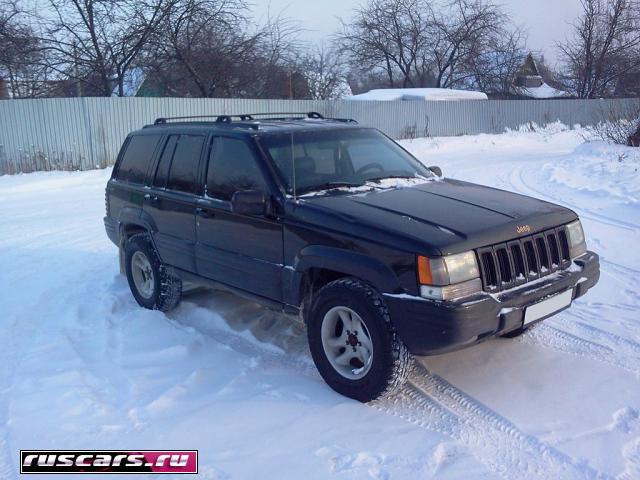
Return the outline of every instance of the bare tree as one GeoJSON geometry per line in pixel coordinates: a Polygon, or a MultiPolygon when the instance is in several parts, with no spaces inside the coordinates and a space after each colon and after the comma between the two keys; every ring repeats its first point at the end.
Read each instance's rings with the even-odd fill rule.
{"type": "Polygon", "coordinates": [[[10,94],[13,98],[19,98],[36,97],[46,95],[48,91],[47,78],[48,71],[42,62],[43,55],[41,43],[28,23],[23,12],[15,1],[0,2],[0,78],[6,86],[6,94],[10,94]]]}
{"type": "Polygon", "coordinates": [[[515,75],[526,57],[526,52],[524,48],[525,40],[525,35],[519,27],[510,31],[505,28],[502,35],[492,35],[481,48],[476,48],[476,53],[465,59],[463,70],[467,73],[468,77],[465,82],[470,87],[500,98],[509,98],[513,92],[512,82],[515,75]]]}
{"type": "Polygon", "coordinates": [[[247,94],[262,98],[309,98],[308,86],[305,78],[300,69],[301,50],[298,38],[300,28],[295,21],[285,16],[283,11],[274,15],[269,11],[258,30],[261,34],[256,53],[257,57],[254,62],[243,66],[251,81],[248,86],[247,94]]]}
{"type": "Polygon", "coordinates": [[[246,20],[246,5],[243,0],[185,0],[173,4],[154,35],[144,61],[149,66],[153,76],[162,83],[164,89],[169,89],[168,94],[206,97],[225,96],[238,87],[236,65],[243,63],[256,47],[258,35],[248,35],[244,33],[246,20]]]}
{"type": "Polygon", "coordinates": [[[491,89],[505,91],[515,69],[514,64],[521,60],[524,36],[521,30],[512,26],[509,18],[500,6],[485,0],[371,0],[366,5],[357,9],[352,21],[343,25],[338,38],[343,50],[362,71],[369,73],[385,72],[389,86],[413,87],[432,86],[443,88],[490,85],[491,89]]]}
{"type": "Polygon", "coordinates": [[[367,4],[356,9],[352,21],[343,23],[338,39],[344,52],[363,70],[384,72],[391,87],[410,87],[425,86],[423,81],[427,76],[429,66],[419,60],[419,56],[424,51],[428,41],[429,16],[431,11],[431,4],[426,0],[370,0],[367,4]]]}
{"type": "Polygon", "coordinates": [[[247,6],[243,0],[184,0],[173,5],[150,42],[142,60],[152,80],[162,93],[169,95],[208,97],[298,97],[301,91],[306,92],[303,81],[298,71],[295,41],[296,28],[290,21],[280,16],[268,16],[263,25],[257,26],[250,21],[247,6]]]}
{"type": "Polygon", "coordinates": [[[619,81],[629,74],[640,69],[640,5],[637,0],[581,0],[582,14],[573,26],[573,36],[566,41],[558,45],[565,66],[567,86],[580,98],[592,98],[610,96],[614,94],[619,81]]]}
{"type": "Polygon", "coordinates": [[[436,87],[448,88],[465,84],[475,73],[465,67],[472,64],[474,60],[485,53],[492,45],[496,46],[500,43],[500,38],[504,33],[504,25],[509,22],[509,18],[499,6],[483,0],[456,0],[447,8],[441,8],[434,12],[431,29],[431,37],[430,46],[425,62],[433,59],[436,75],[436,87]]]}
{"type": "Polygon", "coordinates": [[[322,44],[318,47],[311,49],[304,57],[302,63],[302,69],[307,80],[311,97],[318,100],[322,100],[339,98],[351,94],[345,75],[346,68],[339,52],[322,44]]]}
{"type": "Polygon", "coordinates": [[[49,0],[50,11],[42,16],[43,41],[46,45],[48,65],[60,76],[80,81],[95,89],[100,95],[111,96],[114,89],[118,96],[125,96],[125,78],[152,34],[158,26],[175,0],[49,0]]]}

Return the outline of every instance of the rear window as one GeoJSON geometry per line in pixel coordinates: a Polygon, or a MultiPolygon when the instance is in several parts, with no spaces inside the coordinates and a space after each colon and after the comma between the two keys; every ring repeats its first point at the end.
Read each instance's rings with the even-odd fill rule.
{"type": "Polygon", "coordinates": [[[148,166],[151,160],[156,147],[161,137],[160,135],[138,135],[131,138],[122,157],[116,173],[116,179],[134,183],[144,183],[148,166]]]}

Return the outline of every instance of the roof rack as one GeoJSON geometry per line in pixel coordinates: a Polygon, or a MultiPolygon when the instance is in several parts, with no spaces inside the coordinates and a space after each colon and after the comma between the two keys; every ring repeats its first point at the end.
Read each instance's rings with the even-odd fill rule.
{"type": "MultiPolygon", "coordinates": [[[[199,115],[189,116],[167,117],[159,117],[154,121],[154,125],[168,124],[170,120],[190,120],[208,118],[214,118],[215,123],[221,123],[228,124],[233,123],[233,118],[238,118],[241,122],[245,122],[255,120],[293,120],[306,118],[310,119],[327,120],[337,121],[347,123],[357,123],[356,120],[343,118],[326,118],[321,114],[317,112],[267,112],[263,113],[257,113],[233,115],[199,115]],[[254,118],[268,116],[267,118],[254,118]]],[[[244,126],[257,129],[259,125],[247,123],[244,126]]]]}

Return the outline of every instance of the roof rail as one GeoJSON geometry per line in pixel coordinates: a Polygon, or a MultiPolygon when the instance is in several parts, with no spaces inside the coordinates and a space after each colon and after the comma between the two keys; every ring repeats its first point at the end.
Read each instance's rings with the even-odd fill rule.
{"type": "MultiPolygon", "coordinates": [[[[192,116],[160,117],[155,119],[154,125],[168,124],[170,120],[191,120],[207,118],[214,118],[216,123],[223,123],[227,124],[232,123],[234,118],[237,118],[243,122],[255,120],[260,120],[254,117],[270,116],[267,118],[262,118],[262,120],[290,120],[304,118],[323,120],[330,120],[348,123],[358,123],[354,120],[345,118],[326,118],[321,114],[317,112],[266,112],[262,113],[258,113],[231,115],[196,115],[192,116]],[[290,117],[290,115],[296,115],[296,117],[290,117]]],[[[257,128],[257,124],[244,124],[252,128],[257,128]]]]}
{"type": "Polygon", "coordinates": [[[154,125],[165,124],[170,120],[190,120],[204,118],[215,118],[217,123],[230,123],[234,117],[238,118],[242,121],[253,120],[252,116],[247,114],[242,114],[238,115],[198,115],[188,116],[166,117],[159,117],[154,121],[154,125]]]}

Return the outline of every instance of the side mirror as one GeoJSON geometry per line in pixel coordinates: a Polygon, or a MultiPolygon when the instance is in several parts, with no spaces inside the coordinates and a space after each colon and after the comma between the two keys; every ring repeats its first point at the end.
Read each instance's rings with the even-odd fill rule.
{"type": "Polygon", "coordinates": [[[266,206],[267,202],[264,192],[257,190],[247,190],[243,191],[236,191],[232,197],[231,204],[232,212],[245,215],[264,215],[266,212],[266,206]]]}
{"type": "Polygon", "coordinates": [[[428,167],[433,173],[439,177],[442,177],[443,175],[442,169],[438,166],[432,166],[428,167]]]}

